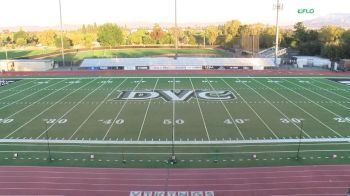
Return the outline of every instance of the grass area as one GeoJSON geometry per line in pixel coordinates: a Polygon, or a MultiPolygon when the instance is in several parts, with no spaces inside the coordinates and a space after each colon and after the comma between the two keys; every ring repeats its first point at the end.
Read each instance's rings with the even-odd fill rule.
{"type": "MultiPolygon", "coordinates": [[[[85,58],[116,58],[114,57],[123,58],[140,57],[160,55],[175,54],[175,49],[157,48],[154,49],[150,48],[134,48],[132,49],[124,49],[106,50],[84,51],[82,52],[66,54],[65,60],[70,61],[74,61],[81,60],[85,58]]],[[[209,48],[206,49],[202,48],[193,48],[189,49],[179,49],[178,52],[180,54],[209,54],[216,55],[222,57],[229,57],[230,54],[222,50],[213,49],[209,48]]],[[[49,59],[53,59],[56,61],[62,61],[62,58],[59,56],[55,57],[49,57],[49,59]]]]}
{"type": "MultiPolygon", "coordinates": [[[[22,58],[35,55],[47,54],[48,53],[56,51],[53,49],[48,49],[44,50],[40,49],[35,49],[33,50],[9,50],[7,51],[8,59],[18,58],[22,58]]],[[[1,50],[0,53],[0,60],[2,59],[6,59],[6,52],[3,50],[1,50]]]]}
{"type": "Polygon", "coordinates": [[[163,161],[170,157],[174,138],[174,151],[179,162],[175,167],[215,167],[320,164],[350,163],[350,143],[346,142],[350,136],[349,128],[350,120],[350,90],[348,86],[326,78],[284,77],[198,77],[101,77],[63,78],[26,78],[0,87],[0,164],[33,165],[55,165],[117,167],[164,167],[163,161]],[[301,140],[299,161],[295,159],[299,144],[301,140]],[[54,161],[48,162],[49,149],[54,161]],[[19,158],[13,159],[13,153],[19,153],[19,158]],[[90,159],[91,154],[95,155],[95,159],[90,159]],[[47,137],[50,143],[48,149],[47,137]]]}

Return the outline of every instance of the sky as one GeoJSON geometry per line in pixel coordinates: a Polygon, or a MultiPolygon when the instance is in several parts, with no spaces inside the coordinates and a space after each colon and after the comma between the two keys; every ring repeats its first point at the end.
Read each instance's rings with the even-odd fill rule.
{"type": "MultiPolygon", "coordinates": [[[[120,24],[134,22],[161,23],[174,21],[174,0],[61,0],[62,4],[63,23],[68,25],[91,24],[95,22],[99,24],[107,22],[114,22],[120,24]]],[[[245,23],[255,23],[259,22],[269,24],[275,23],[275,12],[272,5],[278,0],[177,0],[178,4],[178,23],[202,23],[223,22],[234,19],[238,19],[245,23]]],[[[2,8],[0,12],[0,27],[29,26],[57,26],[59,23],[59,5],[58,0],[0,0],[0,4],[2,8]]],[[[281,25],[289,25],[296,22],[315,18],[324,15],[332,13],[350,13],[350,0],[280,0],[284,8],[280,15],[280,21],[281,25]],[[297,9],[315,9],[315,14],[298,14],[297,9]]]]}

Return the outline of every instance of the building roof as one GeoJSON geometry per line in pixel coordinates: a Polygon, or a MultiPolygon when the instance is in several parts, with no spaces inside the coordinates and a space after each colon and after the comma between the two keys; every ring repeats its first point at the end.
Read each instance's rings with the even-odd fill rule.
{"type": "Polygon", "coordinates": [[[188,66],[259,66],[261,67],[274,66],[274,58],[221,58],[199,57],[180,57],[176,59],[167,57],[146,57],[144,58],[104,58],[84,59],[80,66],[81,68],[96,67],[116,67],[121,66],[125,67],[130,66],[188,66]]]}

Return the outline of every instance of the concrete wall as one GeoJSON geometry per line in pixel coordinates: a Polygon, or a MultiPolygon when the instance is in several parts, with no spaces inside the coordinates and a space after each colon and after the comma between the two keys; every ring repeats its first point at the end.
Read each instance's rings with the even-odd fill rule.
{"type": "Polygon", "coordinates": [[[54,61],[48,60],[3,60],[1,61],[0,62],[0,70],[3,71],[45,71],[50,70],[54,68],[54,61]]]}

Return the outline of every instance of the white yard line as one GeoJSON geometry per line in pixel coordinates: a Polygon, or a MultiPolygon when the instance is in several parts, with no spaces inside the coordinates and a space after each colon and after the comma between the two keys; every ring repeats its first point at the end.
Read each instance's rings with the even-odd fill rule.
{"type": "Polygon", "coordinates": [[[97,79],[93,80],[92,80],[84,85],[80,87],[72,92],[71,92],[59,100],[54,104],[50,106],[29,120],[13,131],[5,137],[3,138],[7,138],[9,137],[25,126],[31,122],[45,112],[63,100],[67,97],[74,93],[85,86],[91,83],[91,82],[96,80],[97,79]]]}
{"type": "MultiPolygon", "coordinates": [[[[9,91],[13,91],[11,90],[15,89],[19,87],[23,87],[22,86],[35,82],[34,81],[30,81],[16,86],[11,86],[12,84],[8,85],[11,87],[4,90],[0,91],[0,93],[3,93],[9,91]]],[[[14,84],[18,82],[20,81],[18,81],[14,83],[13,84],[14,84]]],[[[7,84],[6,86],[8,86],[7,84]]]]}
{"type": "MultiPolygon", "coordinates": [[[[5,97],[2,97],[0,100],[0,101],[9,97],[11,97],[22,92],[31,90],[32,89],[36,86],[43,85],[41,84],[37,84],[29,88],[21,90],[15,93],[13,93],[5,97]]],[[[41,90],[37,91],[35,91],[32,93],[26,96],[21,99],[17,100],[14,102],[12,104],[24,99],[40,91],[43,91],[41,90]]],[[[8,106],[6,106],[1,108],[0,109],[0,110],[6,107],[8,106]]],[[[54,84],[56,84],[55,82],[54,84]]],[[[51,84],[50,86],[52,86],[51,84]]]]}
{"type": "MultiPolygon", "coordinates": [[[[223,79],[221,80],[234,91],[243,101],[250,109],[259,119],[269,131],[273,134],[276,139],[278,139],[278,137],[275,133],[267,124],[260,116],[251,106],[239,93],[238,94],[236,90],[234,90],[234,88],[223,79]]],[[[244,82],[243,84],[245,84],[244,82]]]]}
{"type": "Polygon", "coordinates": [[[210,140],[210,136],[206,125],[206,121],[205,121],[201,106],[200,105],[200,104],[197,94],[196,94],[194,86],[191,78],[189,78],[193,91],[194,94],[196,99],[197,105],[199,109],[202,120],[206,133],[208,140],[209,142],[210,140]]]}
{"type": "MultiPolygon", "coordinates": [[[[173,108],[172,109],[173,114],[172,119],[172,141],[176,140],[175,139],[175,108],[176,110],[175,105],[175,100],[173,100],[172,103],[173,108]]],[[[173,78],[173,93],[175,93],[175,78],[173,78]]]]}
{"type": "MultiPolygon", "coordinates": [[[[319,107],[338,117],[342,117],[342,116],[328,109],[317,103],[305,96],[293,90],[288,88],[285,86],[281,84],[277,83],[277,85],[281,86],[288,90],[293,92],[298,95],[308,100],[319,107]]],[[[319,96],[327,99],[330,100],[335,103],[334,101],[322,95],[320,95],[320,94],[309,90],[309,89],[302,87],[303,89],[308,90],[308,91],[313,93],[319,96]]],[[[287,82],[298,86],[301,87],[301,86],[298,85],[293,83],[286,80],[283,81],[287,81],[287,82]]],[[[350,109],[350,108],[349,108],[345,106],[342,107],[344,107],[348,109],[350,109]]],[[[339,105],[343,106],[341,104],[339,105]]]]}
{"type": "MultiPolygon", "coordinates": [[[[110,131],[121,113],[129,100],[130,99],[126,99],[123,104],[117,115],[115,117],[110,125],[107,130],[103,138],[103,140],[105,140],[110,131]]],[[[141,79],[133,89],[133,91],[135,91],[139,85],[140,84],[142,83],[143,79],[142,77],[141,79]]]]}
{"type": "MultiPolygon", "coordinates": [[[[311,85],[318,87],[320,89],[325,90],[332,93],[333,94],[334,94],[345,99],[350,100],[350,98],[346,97],[342,95],[332,91],[333,90],[324,89],[319,86],[317,86],[313,84],[311,85]]],[[[312,80],[318,83],[326,85],[336,89],[338,89],[343,91],[349,93],[349,91],[345,91],[345,89],[340,88],[330,85],[326,83],[320,82],[316,80],[312,80]]]]}
{"type": "MultiPolygon", "coordinates": [[[[47,132],[63,118],[72,111],[79,105],[81,104],[81,102],[87,98],[96,91],[103,86],[107,84],[108,83],[102,83],[102,84],[86,95],[79,101],[73,106],[68,110],[60,117],[53,123],[44,131],[38,136],[37,135],[37,139],[38,139],[47,132]]],[[[93,80],[94,81],[97,79],[93,80]]]]}
{"type": "MultiPolygon", "coordinates": [[[[348,88],[341,88],[341,86],[344,87],[346,87],[346,85],[338,83],[339,82],[332,81],[332,84],[331,84],[324,82],[323,82],[319,80],[313,79],[315,78],[309,78],[312,80],[317,82],[328,86],[334,88],[341,90],[341,91],[349,93],[350,91],[349,92],[348,88]]],[[[319,78],[318,78],[316,79],[321,79],[319,78]]],[[[329,78],[331,78],[330,76],[329,78]]]]}
{"type": "Polygon", "coordinates": [[[262,83],[257,80],[253,79],[255,81],[271,90],[285,99],[290,103],[292,104],[301,110],[305,113],[307,114],[315,120],[321,124],[325,127],[330,130],[338,136],[340,137],[344,137],[336,131],[331,128],[327,125],[325,124],[320,120],[296,104],[294,103],[289,99],[283,95],[276,91],[270,87],[262,83]]]}
{"type": "MultiPolygon", "coordinates": [[[[328,143],[341,142],[345,142],[350,143],[350,138],[308,138],[306,139],[277,139],[255,140],[214,140],[210,141],[194,140],[183,140],[179,141],[179,140],[174,141],[174,144],[179,145],[211,145],[215,144],[219,145],[234,144],[277,144],[294,143],[298,144],[299,142],[306,143],[328,143]]],[[[126,141],[120,140],[72,140],[50,139],[50,144],[94,144],[92,145],[99,144],[112,145],[116,144],[135,145],[171,145],[173,141],[167,140],[153,141],[149,140],[145,141],[143,140],[138,141],[134,140],[124,140],[126,141]]],[[[25,144],[23,143],[32,144],[47,144],[47,139],[0,139],[0,143],[18,143],[25,144]]],[[[350,149],[347,150],[350,151],[350,149]]]]}
{"type": "Polygon", "coordinates": [[[125,78],[122,82],[111,91],[99,104],[89,115],[79,126],[73,133],[69,138],[70,139],[74,138],[73,137],[83,126],[90,118],[106,101],[110,96],[111,95],[128,79],[125,78]]]}
{"type": "MultiPolygon", "coordinates": [[[[37,103],[53,94],[58,92],[64,88],[68,87],[68,86],[73,84],[68,84],[70,85],[67,85],[55,90],[52,92],[48,94],[36,101],[31,103],[31,104],[17,111],[11,115],[7,117],[7,119],[23,111],[29,107],[37,103]]],[[[58,84],[65,81],[66,80],[63,80],[57,83],[54,84],[58,84]]]]}
{"type": "MultiPolygon", "coordinates": [[[[223,102],[221,98],[220,100],[218,93],[217,95],[217,91],[216,94],[219,99],[219,100],[227,113],[229,116],[231,120],[231,121],[234,125],[238,131],[240,135],[243,138],[241,139],[245,139],[245,138],[242,133],[240,129],[235,121],[235,119],[234,119],[224,103],[223,102]]],[[[216,91],[215,90],[208,79],[209,78],[205,78],[207,82],[210,86],[212,89],[212,90],[216,91]]]]}
{"type": "MultiPolygon", "coordinates": [[[[331,99],[320,94],[309,89],[299,85],[295,83],[291,82],[287,80],[283,80],[286,81],[287,81],[287,82],[300,87],[319,96],[320,97],[322,97],[329,100],[330,101],[340,106],[349,110],[350,110],[350,108],[343,105],[334,101],[331,99]]],[[[331,112],[331,111],[327,109],[313,101],[312,102],[327,110],[331,112]]],[[[306,97],[304,98],[307,98],[308,100],[312,100],[306,97]]],[[[325,90],[329,92],[331,91],[325,90]]],[[[333,113],[333,114],[337,115],[334,113],[333,113]]],[[[346,99],[348,99],[347,97],[346,99]]]]}
{"type": "MultiPolygon", "coordinates": [[[[149,99],[147,107],[145,113],[140,129],[139,134],[137,140],[141,140],[140,139],[143,129],[147,116],[150,106],[150,105],[152,101],[152,99],[149,99]]],[[[154,92],[158,83],[159,79],[158,77],[153,88],[153,92],[154,92]]]]}
{"type": "Polygon", "coordinates": [[[274,108],[283,116],[287,119],[296,127],[301,131],[308,137],[311,138],[309,134],[299,126],[295,123],[285,114],[278,108],[267,99],[258,92],[256,90],[245,83],[242,83],[245,85],[257,94],[262,98],[274,108]]]}

